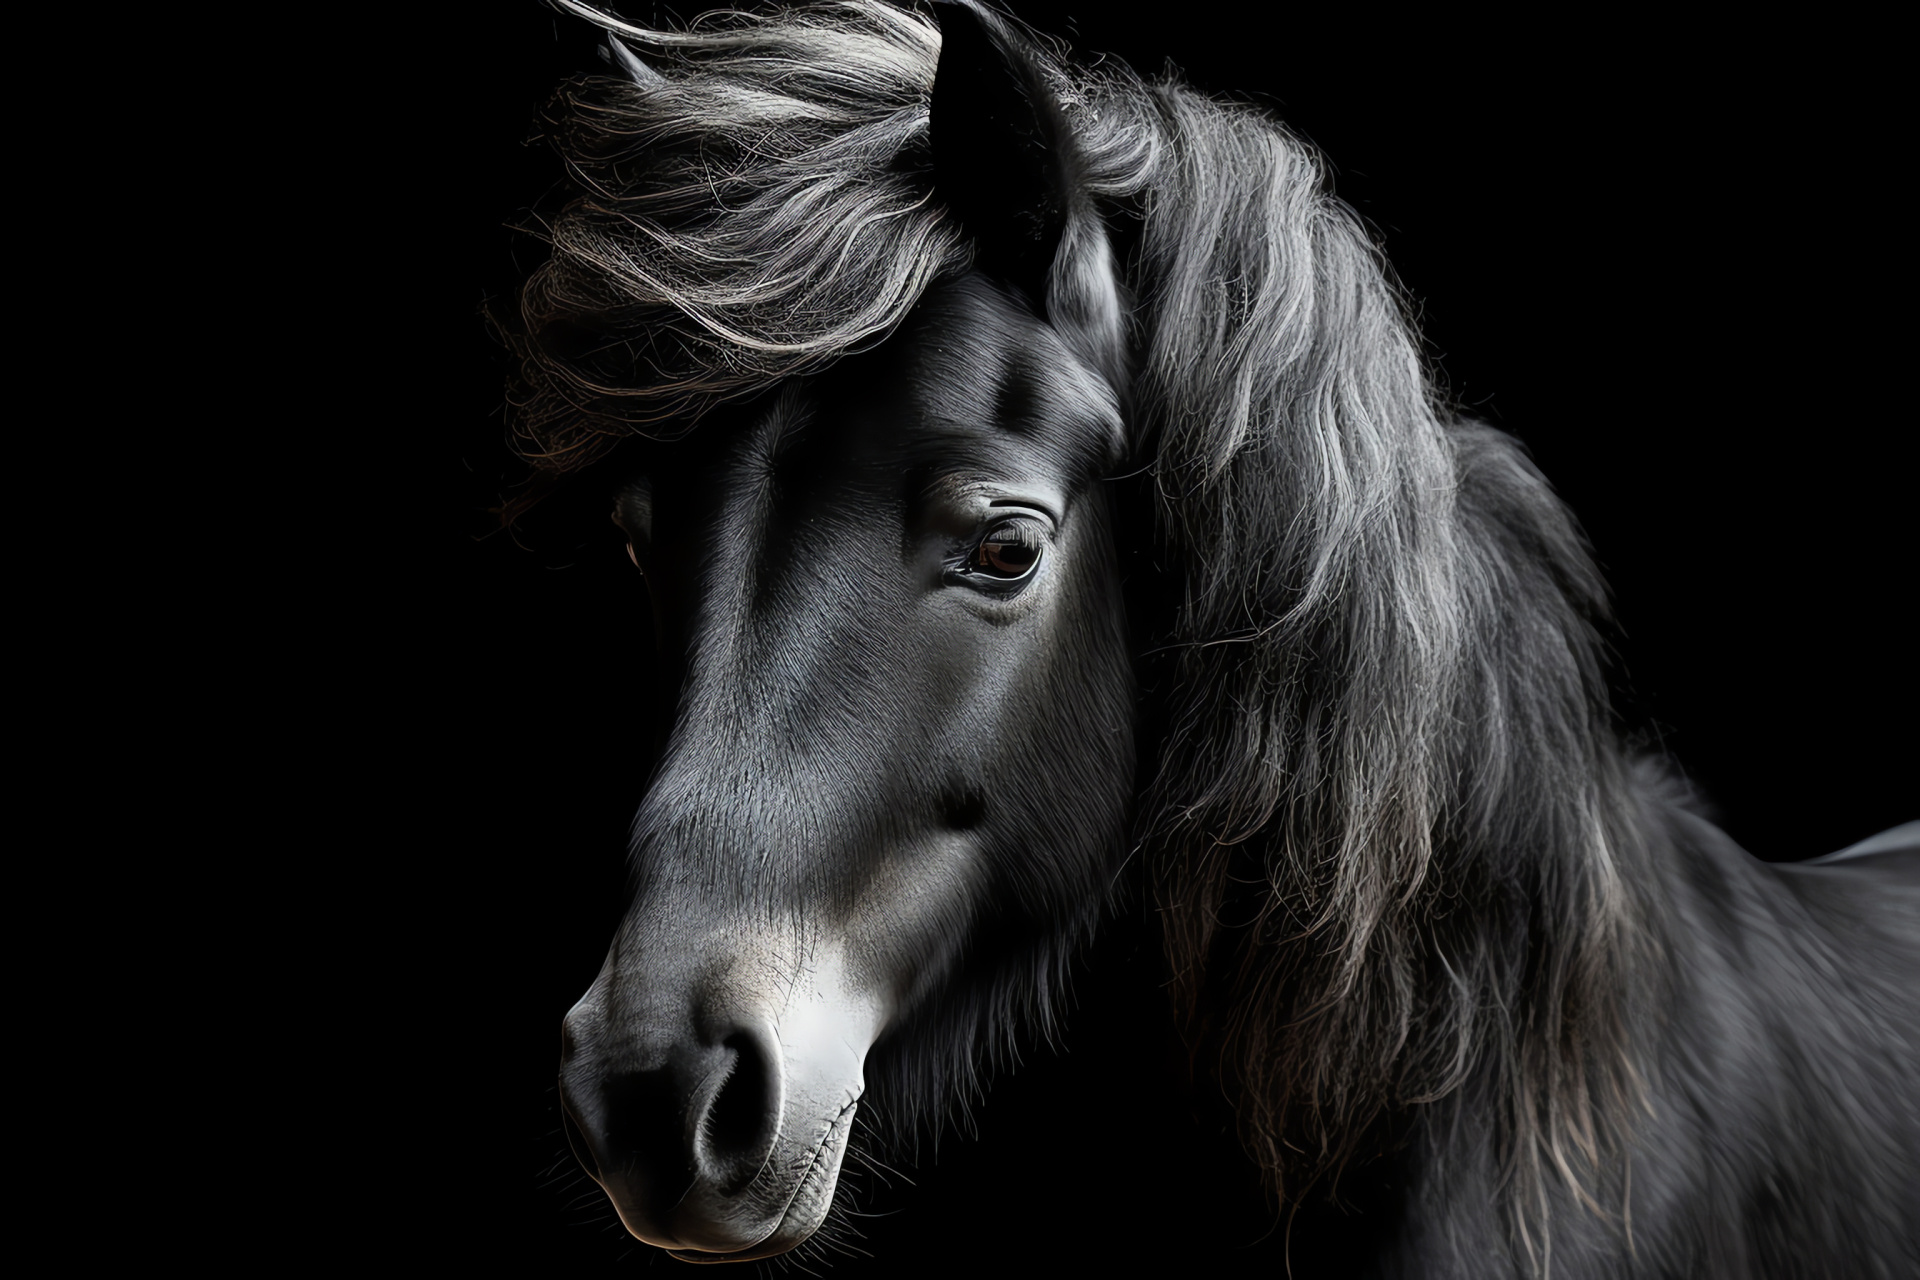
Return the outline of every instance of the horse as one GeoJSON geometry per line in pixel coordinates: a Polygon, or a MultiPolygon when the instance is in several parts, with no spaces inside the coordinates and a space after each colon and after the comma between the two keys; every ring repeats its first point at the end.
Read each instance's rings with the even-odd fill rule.
{"type": "Polygon", "coordinates": [[[1389,274],[1309,150],[1260,113],[1120,71],[1070,69],[989,10],[958,3],[926,15],[862,3],[652,32],[568,3],[607,30],[618,78],[577,87],[548,125],[584,197],[552,225],[553,257],[528,283],[515,329],[523,449],[549,477],[625,464],[613,512],[653,602],[658,662],[678,708],[633,829],[631,905],[600,974],[565,1024],[560,1090],[573,1147],[634,1235],[694,1262],[776,1257],[826,1221],[858,1111],[907,1131],[936,1122],[983,1062],[1059,1019],[1068,968],[1131,882],[1150,892],[1182,1027],[1233,1099],[1240,1136],[1280,1204],[1363,1172],[1385,1190],[1381,1230],[1344,1268],[1393,1275],[1900,1275],[1915,1270],[1917,831],[1912,825],[1828,861],[1765,867],[1706,822],[1661,764],[1628,750],[1611,716],[1602,645],[1605,591],[1571,517],[1513,441],[1438,402],[1389,274]]]}

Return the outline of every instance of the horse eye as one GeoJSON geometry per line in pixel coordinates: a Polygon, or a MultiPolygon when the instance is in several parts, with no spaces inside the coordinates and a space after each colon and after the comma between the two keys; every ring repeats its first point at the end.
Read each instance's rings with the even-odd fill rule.
{"type": "Polygon", "coordinates": [[[980,542],[970,557],[967,566],[967,572],[1007,581],[1022,579],[1032,572],[1040,559],[1042,547],[1040,532],[1016,521],[994,527],[980,542]]]}

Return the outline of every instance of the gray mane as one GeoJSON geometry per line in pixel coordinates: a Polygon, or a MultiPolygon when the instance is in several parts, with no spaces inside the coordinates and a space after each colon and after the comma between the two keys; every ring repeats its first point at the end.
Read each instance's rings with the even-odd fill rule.
{"type": "MultiPolygon", "coordinates": [[[[1497,1152],[1516,1243],[1529,1255],[1544,1244],[1549,1201],[1613,1199],[1600,1173],[1639,1095],[1627,1039],[1641,937],[1623,866],[1640,858],[1641,787],[1614,738],[1594,622],[1606,617],[1605,593],[1573,522],[1513,441],[1450,413],[1431,388],[1396,285],[1357,217],[1328,192],[1317,155],[1261,112],[1117,69],[1046,64],[1084,153],[1092,194],[1131,243],[1120,266],[1131,298],[1133,448],[1156,482],[1157,535],[1183,583],[1176,615],[1163,621],[1170,667],[1157,774],[1139,809],[1139,852],[1158,894],[1177,1000],[1235,1092],[1246,1141],[1278,1194],[1292,1198],[1377,1142],[1391,1114],[1453,1104],[1471,1080],[1498,1117],[1497,1152]]],[[[966,268],[971,250],[930,185],[926,119],[940,36],[931,18],[865,0],[762,16],[718,15],[681,32],[647,31],[568,4],[640,50],[649,71],[570,84],[546,113],[547,132],[584,194],[552,224],[552,258],[527,284],[514,340],[524,363],[517,430],[534,466],[557,473],[587,465],[626,433],[677,434],[709,409],[883,340],[933,281],[966,268]]]]}

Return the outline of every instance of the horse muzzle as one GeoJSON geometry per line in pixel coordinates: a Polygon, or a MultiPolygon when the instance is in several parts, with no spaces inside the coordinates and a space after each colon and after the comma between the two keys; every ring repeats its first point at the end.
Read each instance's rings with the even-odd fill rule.
{"type": "MultiPolygon", "coordinates": [[[[560,1090],[568,1138],[578,1160],[605,1190],[630,1234],[690,1262],[742,1261],[779,1254],[801,1243],[819,1227],[830,1206],[863,1082],[864,1057],[882,1022],[875,1002],[848,995],[840,965],[813,966],[788,983],[709,981],[692,1001],[621,1001],[606,971],[564,1021],[560,1090]],[[674,1016],[661,1016],[663,1003],[679,1006],[674,1016]]],[[[735,962],[731,971],[768,974],[773,966],[735,962]]]]}

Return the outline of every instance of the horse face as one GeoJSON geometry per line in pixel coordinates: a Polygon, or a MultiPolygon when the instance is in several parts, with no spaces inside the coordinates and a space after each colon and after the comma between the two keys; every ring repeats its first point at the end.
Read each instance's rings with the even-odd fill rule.
{"type": "Polygon", "coordinates": [[[565,1021],[562,1096],[576,1150],[637,1237],[699,1260],[771,1256],[804,1240],[826,1216],[872,1046],[955,1034],[954,1019],[1002,1018],[1051,975],[1062,942],[1092,926],[1116,867],[1132,785],[1132,679],[1104,476],[1119,457],[1122,425],[1111,392],[1044,323],[980,276],[934,288],[892,341],[807,384],[788,387],[742,431],[703,427],[623,493],[617,513],[653,591],[664,653],[681,674],[678,716],[633,831],[635,899],[596,981],[565,1021]]]}

